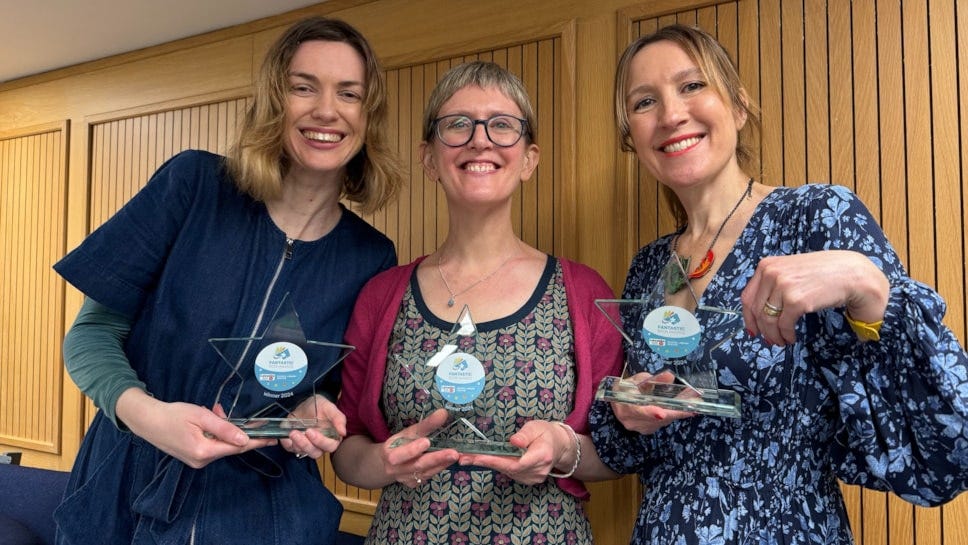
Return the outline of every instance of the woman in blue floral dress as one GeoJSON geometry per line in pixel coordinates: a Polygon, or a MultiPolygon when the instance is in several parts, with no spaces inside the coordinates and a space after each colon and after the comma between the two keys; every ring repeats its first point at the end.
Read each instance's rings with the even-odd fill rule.
{"type": "MultiPolygon", "coordinates": [[[[684,294],[692,290],[703,306],[742,309],[746,329],[726,344],[717,360],[719,385],[742,396],[741,419],[701,416],[649,406],[595,404],[590,417],[593,438],[602,461],[619,473],[638,473],[646,490],[631,540],[637,544],[848,544],[853,542],[837,479],[892,493],[918,505],[939,505],[968,488],[968,358],[953,333],[941,323],[946,305],[935,291],[907,276],[899,258],[863,204],[846,188],[833,185],[770,187],[754,182],[745,170],[751,156],[740,135],[756,121],[755,110],[723,48],[710,35],[693,28],[672,25],[632,43],[621,59],[616,80],[616,110],[625,149],[636,153],[642,165],[663,185],[679,229],[642,248],[630,266],[623,298],[638,299],[652,291],[675,254],[685,266],[684,294]]],[[[631,351],[629,361],[638,361],[636,380],[662,374],[662,364],[649,354],[631,351]]]]}

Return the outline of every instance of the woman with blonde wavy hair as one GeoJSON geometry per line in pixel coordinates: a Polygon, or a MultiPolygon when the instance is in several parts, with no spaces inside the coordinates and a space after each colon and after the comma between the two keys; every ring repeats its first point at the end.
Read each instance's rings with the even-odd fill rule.
{"type": "Polygon", "coordinates": [[[345,418],[334,404],[340,373],[328,373],[321,388],[303,379],[286,394],[316,406],[321,428],[292,433],[314,440],[312,452],[287,452],[291,439],[255,438],[228,420],[218,391],[232,371],[207,342],[214,337],[251,338],[262,335],[282,301],[291,301],[306,339],[341,342],[355,297],[369,277],[397,263],[393,243],[342,204],[341,199],[356,202],[368,213],[385,205],[398,188],[403,175],[386,142],[386,95],[381,69],[366,39],[345,22],[316,17],[293,24],[270,49],[256,84],[252,104],[227,159],[204,151],[183,151],[165,163],[134,198],[54,267],[87,298],[64,343],[65,364],[73,380],[100,408],[82,444],[64,500],[56,514],[60,543],[333,543],[342,507],[321,481],[314,458],[337,447],[339,439],[323,433],[323,427],[345,435],[345,418]]]}

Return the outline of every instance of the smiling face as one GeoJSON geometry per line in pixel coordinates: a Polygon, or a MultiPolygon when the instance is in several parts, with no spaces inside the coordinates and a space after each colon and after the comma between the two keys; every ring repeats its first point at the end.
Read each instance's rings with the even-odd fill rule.
{"type": "Polygon", "coordinates": [[[746,121],[745,114],[724,101],[696,64],[682,48],[669,41],[658,41],[645,46],[635,55],[630,64],[624,102],[629,122],[631,140],[640,162],[660,181],[673,189],[716,180],[739,170],[736,155],[738,132],[746,121]]]}
{"type": "MultiPolygon", "coordinates": [[[[435,137],[421,146],[424,167],[429,178],[440,181],[448,197],[452,202],[472,204],[497,203],[508,202],[520,183],[530,178],[538,163],[539,151],[536,145],[523,138],[510,147],[499,147],[489,140],[482,124],[477,124],[469,142],[460,147],[449,147],[435,137]]],[[[444,102],[438,114],[438,118],[450,115],[464,115],[474,120],[480,120],[503,114],[520,118],[524,117],[516,103],[495,87],[482,88],[476,85],[470,85],[460,89],[444,102]]]]}
{"type": "Polygon", "coordinates": [[[285,150],[291,162],[288,176],[295,177],[337,175],[341,179],[345,167],[363,146],[366,127],[366,117],[363,107],[365,69],[362,57],[347,43],[315,40],[300,45],[291,62],[288,73],[288,90],[286,110],[285,150]]]}

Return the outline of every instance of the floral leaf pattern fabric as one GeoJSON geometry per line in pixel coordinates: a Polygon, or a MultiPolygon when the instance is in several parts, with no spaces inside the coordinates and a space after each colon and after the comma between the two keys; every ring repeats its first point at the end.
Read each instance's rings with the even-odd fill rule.
{"type": "MultiPolygon", "coordinates": [[[[454,466],[430,478],[425,485],[411,489],[395,483],[384,488],[366,543],[378,544],[479,544],[498,545],[523,544],[591,544],[591,531],[580,499],[560,488],[554,478],[535,486],[521,484],[487,468],[454,466]]],[[[572,331],[560,264],[555,260],[528,305],[506,319],[477,324],[477,336],[460,338],[459,349],[480,357],[488,378],[484,391],[465,416],[491,440],[504,441],[530,419],[563,421],[574,405],[575,368],[572,331]]],[[[394,433],[420,420],[442,404],[433,386],[433,370],[423,364],[439,349],[440,339],[447,337],[451,324],[440,321],[427,310],[413,282],[404,295],[392,335],[381,402],[390,428],[394,433]]],[[[459,424],[447,430],[453,435],[465,436],[459,424]]]]}
{"type": "MultiPolygon", "coordinates": [[[[867,255],[888,277],[892,288],[879,342],[860,343],[838,309],[827,309],[801,317],[797,325],[797,343],[787,347],[770,346],[744,332],[731,343],[718,363],[719,384],[738,392],[742,399],[742,419],[698,416],[674,423],[647,437],[625,430],[606,404],[594,404],[590,418],[592,434],[601,459],[619,473],[638,473],[646,491],[636,522],[632,542],[645,545],[853,544],[838,480],[892,492],[917,505],[935,505],[948,501],[968,487],[968,358],[953,333],[941,323],[946,307],[936,292],[907,276],[898,257],[863,204],[847,188],[831,185],[810,184],[797,188],[776,188],[763,200],[703,295],[700,304],[738,309],[741,293],[762,257],[836,249],[854,250],[867,255]]],[[[631,264],[623,297],[636,298],[655,284],[670,253],[670,235],[642,248],[631,264]]],[[[649,357],[628,358],[648,368],[649,357]]]]}

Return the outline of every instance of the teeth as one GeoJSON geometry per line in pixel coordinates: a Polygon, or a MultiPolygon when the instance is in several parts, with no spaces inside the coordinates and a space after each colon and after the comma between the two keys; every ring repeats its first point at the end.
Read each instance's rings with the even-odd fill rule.
{"type": "Polygon", "coordinates": [[[694,145],[700,141],[699,137],[691,137],[662,148],[662,151],[670,153],[681,151],[690,147],[694,145]]]}
{"type": "Polygon", "coordinates": [[[491,163],[470,163],[465,166],[465,170],[473,172],[488,172],[496,170],[495,166],[491,163]]]}
{"type": "Polygon", "coordinates": [[[339,142],[342,138],[340,134],[325,132],[310,131],[306,130],[308,131],[303,131],[303,135],[307,138],[315,141],[331,143],[339,142]]]}

